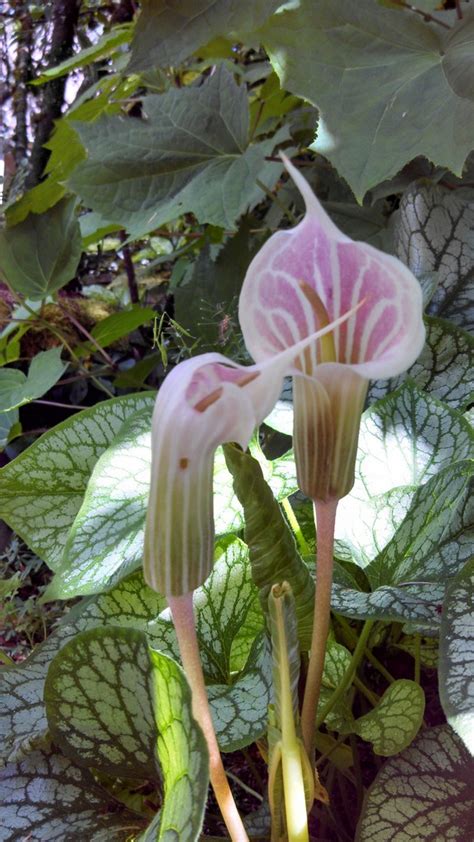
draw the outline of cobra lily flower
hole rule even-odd
[[[287,169],[304,198],[307,213],[294,229],[276,232],[265,244],[249,266],[240,295],[239,318],[247,348],[258,363],[269,359],[363,302],[352,318],[303,352],[296,363],[300,374],[294,378],[294,444],[300,488],[311,498],[320,500],[339,499],[349,493],[354,481],[354,468],[360,417],[370,379],[392,377],[407,369],[415,360],[423,347],[425,334],[422,318],[422,296],[419,282],[399,260],[365,243],[353,241],[339,230],[327,215],[306,181],[283,154]]]
[[[235,441],[245,449],[255,428],[269,413],[279,396],[284,376],[292,372],[294,358],[333,329],[333,325],[327,325],[260,364],[246,367],[239,365],[216,353],[205,354],[183,362],[171,371],[158,392],[152,423],[152,456],[151,485],[145,536],[144,571],[146,581],[153,588],[168,595],[177,596],[191,592],[201,585],[210,573],[213,560],[214,527],[213,522],[213,461],[216,448],[224,442]],[[335,322],[340,325],[351,316],[347,312]]]
[[[278,398],[285,374],[291,370],[294,357],[332,329],[334,325],[328,325],[261,364],[248,367],[238,365],[218,354],[206,354],[181,363],[171,372],[158,392],[153,418],[151,485],[145,536],[144,573],[147,583],[153,588],[167,595],[173,619],[184,669],[192,689],[194,716],[201,726],[208,745],[211,782],[232,842],[248,842],[248,838],[234,802],[222,763],[210,713],[195,628],[192,597],[194,590],[202,584],[210,572],[214,556],[213,485],[213,461],[216,448],[224,442],[236,441],[245,449],[255,428],[269,412]],[[351,314],[344,314],[336,323],[343,323]]]
[[[306,213],[302,221],[293,229],[276,233],[267,241],[251,263],[245,278],[239,301],[239,318],[247,348],[257,362],[267,361],[351,309],[352,317],[316,342],[305,348],[293,361],[297,372],[293,379],[294,445],[299,486],[305,494],[314,500],[317,530],[316,596],[311,651],[301,721],[305,746],[310,757],[313,751],[316,715],[329,625],[333,559],[334,527],[338,500],[352,488],[361,414],[370,378],[392,377],[407,369],[416,359],[424,344],[421,289],[415,277],[399,260],[365,243],[353,241],[339,230],[327,215],[306,181],[283,154],[286,167],[305,200]]]

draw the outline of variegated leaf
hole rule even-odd
[[[436,273],[437,287],[428,307],[428,313],[442,317],[467,330],[474,327],[474,203],[472,196],[461,190],[451,191],[441,186],[424,181],[413,183],[404,194],[401,201],[394,234],[395,253],[418,277],[425,276],[429,273]]]
[[[474,755],[474,570],[474,559],[471,559],[448,588],[443,608],[440,636],[439,688],[441,701],[449,723],[461,738],[472,755]]]
[[[78,838],[94,842],[126,842],[131,833],[138,833],[143,827],[143,820],[137,815],[123,808],[103,789],[99,786],[90,771],[80,767],[48,744],[35,746],[23,756],[0,771],[0,798],[2,805],[2,824],[0,835],[2,842],[24,842],[29,839],[41,842],[72,842]]]
[[[153,405],[154,396],[144,393],[106,401],[75,415],[50,430],[1,471],[0,515],[53,570],[60,565],[69,530],[72,525],[81,505],[89,479],[96,463],[102,454],[113,442],[123,424],[131,415]]]
[[[423,730],[411,746],[399,755],[388,760],[381,769],[367,794],[357,832],[356,842],[408,842],[415,839],[419,842],[439,842],[448,838],[452,842],[467,842],[471,835],[474,806],[472,787],[474,764],[461,741],[448,725]]]
[[[62,648],[49,667],[44,693],[48,725],[54,740],[68,756],[80,765],[96,768],[105,774],[121,777],[153,778],[156,774],[154,755],[156,737],[152,704],[153,692],[152,672],[145,633],[129,628],[103,627],[88,630],[77,635]]]

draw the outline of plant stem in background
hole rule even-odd
[[[330,616],[333,562],[334,530],[338,500],[314,501],[317,537],[316,591],[311,648],[302,711],[301,723],[303,740],[308,756],[312,757],[314,753],[315,725],[324,664],[327,637],[329,628]]]
[[[317,717],[316,724],[316,728],[319,728],[339,700],[345,693],[352,683],[358,666],[363,657],[366,644],[375,621],[371,620],[367,620],[364,624],[358,642],[346,671],[341,681],[323,709]]]
[[[128,245],[123,245],[122,248],[123,261],[125,270],[127,277],[131,303],[139,303],[139,294],[135,271],[131,255],[130,249]],[[120,231],[120,239],[122,243],[125,243],[127,236],[125,231]]]
[[[233,798],[223,765],[213,725],[202,668],[195,626],[193,603],[193,592],[180,596],[168,596],[169,603],[177,636],[183,667],[192,691],[193,715],[203,731],[209,751],[210,778],[213,789],[232,842],[248,842],[248,837]]]

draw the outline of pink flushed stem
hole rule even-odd
[[[309,757],[313,758],[315,742],[316,717],[324,665],[327,638],[329,629],[333,570],[333,555],[335,523],[338,500],[325,501],[314,501],[317,541],[316,591],[311,648],[302,710],[301,723],[303,742]]]
[[[224,769],[212,721],[202,668],[196,632],[193,605],[193,593],[176,597],[168,596],[169,603],[177,636],[183,667],[192,691],[192,705],[194,717],[202,729],[206,740],[209,752],[210,780],[220,809],[232,842],[249,842],[248,837],[234,801]]]

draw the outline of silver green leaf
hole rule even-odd
[[[0,515],[37,555],[45,561],[52,570],[56,569],[61,563],[68,532],[80,508],[90,476],[96,463],[102,454],[113,442],[125,421],[133,414],[153,405],[155,395],[143,394],[131,395],[103,402],[72,417],[48,432],[1,471]]]
[[[473,452],[474,434],[470,425],[462,416],[419,388],[415,383],[408,381],[364,413],[361,423],[356,471],[356,482],[353,493],[358,497],[370,498],[387,492],[398,486],[417,486],[423,484],[439,471],[453,462],[469,458]]]
[[[150,828],[139,840],[143,842],[197,842],[200,834],[207,797],[209,775],[208,770],[209,764],[207,747],[203,733],[192,715],[191,691],[179,666],[165,655],[152,649],[149,653],[152,666],[155,720],[158,733],[157,752],[164,783],[164,802],[154,828]]]
[[[44,691],[44,698],[49,729],[56,744],[78,764],[96,768],[106,774],[122,777],[136,777],[146,779],[155,775],[154,752],[156,738],[152,702],[152,674],[145,633],[130,628],[106,627],[90,629],[77,635],[62,648],[50,665]]]
[[[474,203],[472,195],[462,190],[453,191],[425,181],[412,183],[404,194],[401,201],[394,232],[395,253],[412,271],[419,278],[435,272],[437,287],[427,309],[430,314],[440,316],[467,330],[474,328]]]
[[[425,317],[426,332],[426,344],[414,365],[404,374],[392,379],[374,381],[369,388],[368,397],[370,403],[393,391],[408,377],[415,381],[418,387],[449,406],[461,412],[472,402],[474,394],[470,373],[474,348],[474,339],[469,333],[442,319]]]
[[[439,668],[439,688],[441,702],[449,723],[464,742],[471,754],[474,755],[474,627],[473,623],[474,613],[474,559],[471,559],[448,588],[443,608],[440,633]]]
[[[67,538],[62,560],[46,593],[46,599],[66,598],[82,594],[94,593],[109,586],[141,564],[143,554],[144,522],[150,482],[151,440],[151,405],[140,412],[134,414],[126,421],[111,445],[98,460],[91,475],[82,504]]]
[[[237,85],[231,73],[221,65],[204,85],[170,89],[166,94],[146,96],[142,101],[145,119],[104,116],[92,123],[74,123],[89,158],[75,170],[69,183],[87,205],[111,221],[120,222],[135,238],[187,212],[193,212],[199,221],[233,229],[239,216],[262,199],[264,194],[256,182],[257,178],[271,188],[282,171],[283,165],[265,161],[277,144],[287,137],[286,127],[272,138],[249,146],[249,117],[246,87]],[[138,146],[141,150],[140,159],[135,155]]]
[[[38,646],[28,659],[15,667],[2,669],[0,673],[0,735],[1,755],[4,760],[15,756],[29,736],[44,732],[47,727],[46,714],[43,700],[45,680],[50,662],[65,644],[80,632],[100,626],[117,626],[145,631],[151,621],[155,619],[165,606],[165,600],[149,588],[144,582],[141,571],[137,571],[107,593],[83,600],[71,610],[43,645]]]
[[[0,835],[1,842],[23,842],[27,839],[43,842],[74,842],[79,839],[95,842],[126,842],[131,833],[140,832],[144,822],[135,814],[123,809],[98,784],[89,770],[79,767],[51,746],[44,744],[32,748],[24,757],[0,770],[0,800],[2,804],[2,824]]]
[[[330,637],[327,643],[321,687],[317,714],[321,714],[345,676],[350,666],[351,660],[351,654],[347,648]],[[353,729],[353,716],[346,694],[333,707],[324,720],[331,730],[350,733]]]
[[[62,375],[68,364],[61,362],[61,355],[62,347],[39,352],[31,361],[27,375],[18,369],[6,368],[0,368],[0,413],[11,411],[43,395],[52,388]]]
[[[148,71],[151,66],[165,67],[178,65],[198,48],[203,46],[220,35],[228,37],[230,33],[243,29],[250,32],[258,28],[273,11],[280,5],[280,0],[218,0],[195,0],[191,6],[185,2],[176,2],[171,5],[163,0],[142,0],[141,13],[137,21],[131,49],[132,55],[126,72]]]
[[[390,759],[385,763],[368,792],[364,805],[356,836],[357,842],[388,842],[440,842],[445,839],[451,842],[466,842],[471,836],[474,802],[472,783],[474,764],[461,741],[448,725],[435,728],[423,730],[411,746],[398,756]]]
[[[60,201],[44,213],[38,214],[30,214],[26,219],[14,226],[3,229],[0,233],[0,275],[14,291],[34,300],[42,299],[62,287],[73,278],[81,255],[82,248],[80,230],[75,211],[76,200],[69,198]]]
[[[223,751],[234,751],[255,741],[265,733],[268,707],[271,700],[271,654],[266,636],[262,634],[263,616],[259,605],[258,592],[252,581],[247,546],[233,535],[219,540],[216,549],[216,558],[211,575],[203,586],[194,593],[197,632],[210,703],[219,744]],[[178,658],[178,647],[169,611],[165,609],[156,623],[150,624],[148,631],[150,643],[172,657]]]
[[[387,689],[379,702],[370,712],[355,720],[352,730],[363,739],[372,743],[375,754],[386,756],[397,754],[410,745],[416,736],[421,726],[423,718],[425,705],[425,698],[423,690],[416,682],[404,679],[400,679],[392,683]]]
[[[272,16],[260,31],[260,36],[284,89],[308,100],[319,108],[320,114],[315,150],[328,158],[350,185],[360,203],[367,190],[394,175],[409,161],[420,154],[460,175],[471,148],[474,128],[474,102],[472,98],[474,68],[468,57],[473,40],[474,20],[469,12],[451,28],[429,26],[419,16],[404,9],[385,8],[375,0],[341,0],[336,4],[328,0],[301,0],[281,13]],[[423,92],[423,106],[420,110],[420,88]],[[457,139],[456,145],[452,143],[453,132]]]
[[[374,500],[386,501],[388,509],[394,493],[406,493],[408,505],[402,508],[400,518],[383,535],[389,539],[371,561],[354,553],[354,560],[362,565],[373,593],[359,592],[343,582],[334,585],[332,603],[334,610],[353,618],[419,622],[432,629],[438,626],[447,581],[456,574],[472,553],[474,510],[470,493],[471,463],[464,461],[445,468],[417,489],[412,488],[397,490]],[[372,500],[362,508],[369,520],[370,507],[376,513]],[[351,510],[341,507],[342,516]]]

